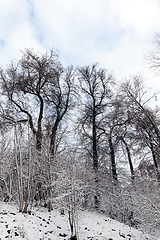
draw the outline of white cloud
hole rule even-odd
[[[117,0],[113,0],[115,7],[116,5],[116,10],[119,20],[120,25],[125,28],[130,29],[132,29],[143,38],[146,37],[147,34],[157,30],[157,27],[159,27],[160,15],[160,5],[159,1],[155,0],[123,0],[119,1]]]
[[[143,54],[149,50],[151,41],[156,31],[158,32],[160,28],[160,5],[158,0],[77,0],[6,0],[1,4],[0,13],[0,62],[6,63],[8,59],[17,58],[19,53],[19,49],[23,49],[26,47],[32,47],[39,51],[49,50],[53,47],[59,49],[61,57],[64,63],[69,64],[78,65],[91,64],[97,62],[102,66],[114,71],[118,77],[124,77],[130,73],[136,72],[141,70],[143,66]]]
[[[31,25],[30,18],[30,7],[25,0],[6,0],[0,9],[0,39],[4,43],[0,45],[0,52],[1,50],[0,58],[0,63],[4,65],[4,64],[8,63],[9,60],[15,59],[19,57],[20,49],[23,49],[28,47],[32,47],[38,50],[39,49],[43,49],[43,48],[39,42],[34,36],[33,26]]]

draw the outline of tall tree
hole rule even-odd
[[[22,58],[17,62],[12,62],[9,66],[5,71],[1,69],[0,74],[1,95],[3,99],[7,100],[1,104],[1,116],[4,118],[8,118],[14,122],[24,122],[29,120],[29,124],[32,131],[36,138],[36,142],[37,150],[41,151],[42,137],[42,122],[44,115],[44,90],[48,82],[52,80],[54,83],[58,62],[58,57],[52,50],[50,55],[46,54],[34,53],[33,50],[26,49],[22,54]]]
[[[152,110],[147,104],[154,96],[154,94],[151,98],[146,98],[146,93],[147,93],[143,85],[143,82],[141,78],[136,76],[135,78],[134,76],[133,81],[131,81],[125,82],[122,86],[123,95],[126,101],[128,101],[129,111],[131,113],[132,117],[132,126],[136,131],[136,140],[142,143],[142,141],[144,146],[149,148],[151,152],[153,161],[157,172],[157,176],[159,179],[158,164],[157,159],[156,159],[159,154],[160,135],[159,124],[159,117],[158,119],[159,110]]]
[[[39,154],[39,159],[41,162],[42,144],[43,136],[46,135],[50,140],[50,149],[48,159],[48,167],[49,175],[47,176],[48,180],[48,194],[49,202],[48,206],[51,211],[52,174],[51,170],[54,160],[55,145],[57,130],[62,120],[72,106],[72,99],[74,76],[74,71],[73,67],[64,68],[60,62],[57,54],[53,51],[44,54],[36,53],[33,50],[27,49],[22,52],[22,58],[17,62],[13,62],[8,66],[6,70],[0,69],[0,76],[1,98],[0,114],[2,119],[1,123],[6,122],[9,124],[23,123],[28,122],[31,130],[36,140],[36,148]]]
[[[97,64],[83,67],[78,68],[78,74],[79,86],[82,96],[81,100],[82,112],[78,120],[81,133],[82,139],[88,143],[87,151],[89,152],[92,159],[92,164],[95,175],[96,193],[94,197],[95,199],[95,207],[98,208],[99,200],[98,189],[98,179],[99,157],[99,146],[100,142],[101,130],[99,130],[99,126],[100,122],[103,117],[104,113],[109,105],[111,94],[110,84],[113,82],[113,78],[112,74],[108,74],[105,69],[98,69]]]
[[[55,134],[59,123],[67,112],[69,108],[70,103],[73,79],[73,68],[71,67],[65,69],[60,62],[57,54],[53,51],[44,54],[36,53],[33,50],[27,49],[22,54],[21,59],[17,62],[12,62],[6,70],[1,69],[0,74],[1,96],[1,117],[11,122],[29,122],[30,127],[36,139],[36,146],[38,151],[41,151],[43,131],[45,130],[44,125],[50,127],[51,153],[53,153]],[[45,124],[47,120],[48,124]]]

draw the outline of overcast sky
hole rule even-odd
[[[24,48],[32,48],[41,52],[48,51],[52,48],[59,51],[60,58],[65,65],[84,65],[98,62],[100,66],[112,71],[117,79],[121,79],[133,74],[144,71],[144,55],[148,53],[153,47],[152,41],[156,32],[160,34],[160,0],[7,0],[1,1],[0,6],[0,64],[4,66],[13,59],[19,59],[20,50],[24,50]]]

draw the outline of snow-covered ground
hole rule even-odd
[[[44,208],[33,208],[31,214],[32,215],[19,213],[16,205],[12,204],[6,204],[0,201],[0,240],[11,239],[18,239],[37,240],[35,239],[43,240],[41,239],[50,240],[68,240],[70,237],[70,230],[68,218],[68,214],[66,211],[65,215],[61,215],[59,210],[54,210],[50,213]],[[146,239],[152,240],[152,238],[147,237],[141,232],[107,217],[103,214],[94,213],[86,211],[79,212],[78,217],[79,240],[142,240]]]

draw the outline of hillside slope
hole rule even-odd
[[[7,204],[0,202],[0,240],[11,239],[24,239],[33,240],[37,239],[42,240],[68,240],[70,237],[70,230],[68,218],[68,214],[66,211],[65,215],[61,215],[59,211],[55,210],[50,213],[46,209],[42,208],[34,208],[30,215],[26,214],[19,213],[16,205],[12,204]],[[107,217],[103,214],[94,213],[86,211],[83,211],[78,213],[78,218],[79,240],[143,240],[154,240],[146,236],[141,232]]]

